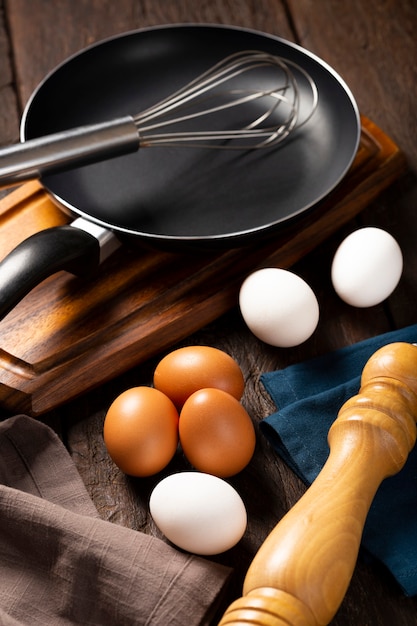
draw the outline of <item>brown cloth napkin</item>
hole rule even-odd
[[[17,416],[0,423],[0,622],[4,626],[59,626],[72,624],[110,626],[140,625],[155,626],[191,626],[209,623],[232,570],[207,560],[179,551],[159,539],[100,519],[68,452],[51,428],[27,416]]]

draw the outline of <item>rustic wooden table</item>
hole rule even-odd
[[[325,60],[339,72],[352,89],[362,114],[371,119],[400,146],[408,161],[408,171],[378,197],[369,207],[296,265],[295,270],[311,284],[319,299],[322,314],[317,330],[307,342],[295,349],[273,349],[256,340],[242,323],[237,307],[183,340],[181,344],[207,344],[226,350],[240,363],[246,379],[246,389],[243,401],[256,424],[275,408],[259,382],[260,374],[417,321],[417,257],[415,208],[417,204],[417,117],[415,107],[417,76],[417,6],[414,0],[377,0],[341,2],[334,0],[257,0],[213,0],[209,3],[189,0],[121,0],[117,2],[70,0],[0,0],[0,143],[6,144],[17,140],[20,114],[33,89],[48,71],[71,54],[99,39],[141,27],[166,23],[203,22],[229,24],[257,29],[297,42]],[[67,445],[102,518],[148,533],[159,534],[147,511],[147,500],[155,479],[129,479],[118,471],[107,456],[102,439],[102,428],[105,411],[114,397],[127,387],[150,383],[157,355],[106,384],[40,417],[54,427]],[[343,237],[359,225],[377,225],[390,231],[400,243],[406,261],[400,284],[388,301],[370,309],[354,309],[340,301],[330,286],[329,270],[333,253]],[[232,481],[243,495],[249,511],[248,530],[240,545],[218,559],[236,568],[228,600],[239,595],[245,572],[256,551],[270,530],[306,489],[259,435],[256,454],[249,467]],[[345,600],[332,623],[338,626],[357,624],[396,626],[417,624],[417,601],[403,595],[382,568],[359,561]]]

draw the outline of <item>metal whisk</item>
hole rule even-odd
[[[309,120],[317,107],[318,97],[316,84],[306,71],[294,63],[266,52],[249,50],[230,55],[165,99],[135,115],[56,133],[5,148],[0,153],[0,185],[5,186],[16,184],[29,179],[39,178],[44,174],[57,172],[137,151],[140,147],[161,146],[197,146],[226,149],[250,149],[275,146],[287,138],[291,133]],[[301,95],[296,73],[304,79],[310,93],[307,113],[300,117]],[[200,128],[196,131],[193,124],[196,120]]]
[[[167,144],[172,145],[201,145],[205,147],[249,149],[275,145],[283,141],[296,126],[300,126],[308,121],[317,106],[318,98],[316,85],[306,71],[294,64],[279,57],[260,51],[244,51],[228,56],[166,99],[133,117],[139,131],[142,145],[151,146]],[[263,112],[255,119],[246,124],[236,128],[224,129],[157,133],[158,129],[199,118],[199,124],[203,117],[245,105],[248,113],[253,116],[255,109],[252,105],[257,101],[262,101]],[[292,68],[296,68],[304,76],[311,91],[310,109],[308,114],[301,122],[299,117],[300,91]],[[274,71],[268,75],[268,86],[259,85],[259,72],[261,68],[270,68]],[[198,110],[180,115],[174,118],[171,114],[199,104]],[[248,87],[244,87],[238,82],[245,73],[248,83],[253,77],[253,83]],[[228,88],[226,92],[218,88],[228,82]],[[278,107],[285,110],[279,118],[277,115]],[[221,121],[221,117],[217,116],[217,121]],[[226,144],[220,142],[233,141]]]

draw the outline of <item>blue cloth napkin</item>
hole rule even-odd
[[[282,370],[263,374],[261,380],[279,410],[261,422],[261,429],[276,451],[302,480],[308,485],[316,478],[327,458],[329,451],[327,440],[328,431],[344,402],[359,391],[362,368],[372,354],[383,345],[399,341],[417,343],[417,325],[383,334]],[[370,555],[384,563],[408,596],[417,595],[417,451],[416,446],[411,452],[405,466],[398,474],[383,481],[372,504],[364,530],[362,545]]]

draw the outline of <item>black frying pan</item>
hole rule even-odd
[[[22,141],[75,127],[133,114],[163,98],[221,59],[237,51],[251,49],[263,50],[296,63],[309,73],[318,87],[319,104],[311,120],[292,135],[289,141],[275,148],[242,152],[167,147],[141,149],[137,153],[42,177],[42,184],[60,206],[79,218],[73,225],[44,231],[31,237],[0,264],[0,317],[5,315],[32,287],[49,274],[62,269],[85,274],[87,264],[94,267],[99,263],[102,241],[112,249],[117,241],[126,238],[138,244],[185,250],[195,250],[221,246],[237,247],[260,240],[311,209],[339,183],[351,165],[359,145],[360,123],[357,106],[348,88],[337,74],[321,60],[298,46],[276,37],[245,29],[210,25],[175,25],[135,31],[100,42],[80,52],[56,68],[38,87],[27,104],[20,127]]]

